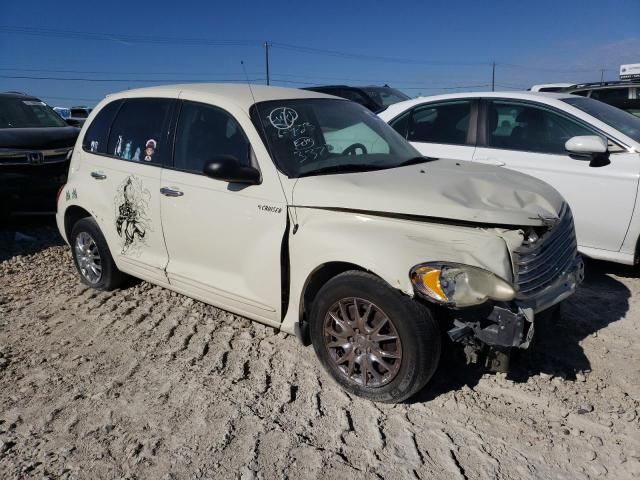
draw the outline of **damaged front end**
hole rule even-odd
[[[565,205],[556,221],[543,227],[530,229],[524,232],[524,242],[512,252],[513,278],[509,292],[507,286],[491,280],[486,274],[484,278],[489,285],[474,286],[472,281],[468,282],[475,291],[485,292],[487,299],[476,295],[477,304],[461,305],[454,302],[440,302],[448,311],[454,322],[448,334],[452,341],[464,343],[468,362],[478,362],[479,353],[488,350],[487,363],[495,370],[504,371],[508,365],[508,353],[513,348],[527,349],[534,335],[534,318],[551,309],[573,293],[584,277],[584,264],[578,252],[571,210]],[[441,275],[437,284],[445,296],[448,288],[446,278]],[[427,285],[422,291],[423,295],[433,302],[434,296]]]

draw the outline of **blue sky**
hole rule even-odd
[[[535,83],[600,80],[600,68],[606,68],[605,78],[617,79],[619,63],[640,63],[640,0],[563,2],[541,0],[534,2],[494,1],[361,1],[263,1],[207,2],[179,1],[25,1],[4,0],[0,8],[0,77],[44,77],[48,79],[0,78],[0,90],[21,90],[39,96],[52,105],[94,104],[107,93],[147,85],[185,81],[236,80],[244,78],[240,61],[244,61],[250,79],[259,82],[264,80],[264,41],[270,42],[272,84],[292,86],[334,83],[367,84],[389,83],[411,95],[440,93],[446,89],[484,90],[491,80],[491,62],[496,60],[496,89],[525,88]],[[306,49],[319,49],[357,55],[346,56]],[[98,38],[67,32],[88,32],[102,35]],[[211,45],[217,41],[233,41],[234,45]],[[30,34],[18,33],[16,29],[29,29]],[[74,78],[94,80],[63,80],[59,78]]]

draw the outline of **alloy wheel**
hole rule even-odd
[[[402,360],[402,347],[399,335],[391,319],[377,306],[368,300],[352,297],[341,299],[332,306],[326,314],[323,327],[325,345],[334,364],[344,377],[350,381],[366,387],[380,387],[392,381],[398,373]]]
[[[102,263],[99,251],[95,241],[88,232],[81,232],[76,236],[75,246],[76,260],[81,274],[89,283],[94,284],[98,283],[102,276]]]

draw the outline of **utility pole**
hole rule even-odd
[[[492,74],[491,91],[494,92],[495,90],[495,69],[496,65],[495,60],[492,64]]]
[[[269,58],[269,49],[270,45],[266,40],[264,44],[265,48],[265,53],[266,73],[266,85],[270,85],[270,79]]]

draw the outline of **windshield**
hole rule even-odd
[[[640,143],[640,118],[637,117],[623,110],[593,99],[581,97],[563,99],[563,101],[581,110],[614,128],[636,141]]]
[[[48,106],[43,102],[33,98],[7,97],[0,97],[0,128],[33,128],[62,127],[67,126],[66,122]]]
[[[302,99],[273,101],[258,103],[252,109],[251,114],[255,127],[266,136],[266,141],[276,164],[288,177],[295,178],[302,176],[376,170],[396,167],[421,158],[419,153],[397,133],[375,114],[359,104],[343,100],[323,99]]]
[[[390,105],[410,99],[410,97],[395,89],[387,87],[360,87],[365,92],[379,105],[386,108]]]

